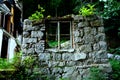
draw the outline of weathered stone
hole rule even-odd
[[[97,58],[98,59],[99,58],[103,59],[107,59],[107,54],[106,50],[102,50],[98,51],[94,54],[93,55],[94,59]]]
[[[97,34],[97,30],[94,26],[91,30],[91,35],[95,35],[94,36]]]
[[[23,28],[24,31],[30,31],[34,30],[34,26],[33,28],[32,25],[25,25]]]
[[[53,68],[52,74],[53,73],[54,74],[58,73],[62,73],[64,71],[60,68]]]
[[[75,37],[75,43],[84,43],[83,39],[80,37]]]
[[[101,26],[101,21],[99,20],[94,20],[96,21],[91,21],[90,23],[92,27],[95,27],[98,26],[96,27]]]
[[[61,60],[62,59],[62,55],[58,53],[52,53],[52,59],[56,61]]]
[[[77,37],[81,34],[80,33],[77,29],[74,33],[75,37]]]
[[[26,38],[30,36],[30,33],[28,32],[23,32],[23,37],[25,37]]]
[[[37,38],[36,37],[42,38],[44,34],[42,33],[44,32],[38,31],[32,31],[31,33],[31,37],[35,38],[33,37]]]
[[[39,53],[39,60],[47,61],[50,60],[50,54],[48,53]]]
[[[85,24],[85,23],[86,22],[80,22],[78,25],[79,28],[87,26]]]
[[[74,15],[72,16],[74,19],[74,21],[78,21],[83,20],[83,16],[79,15]]]
[[[57,65],[61,67],[65,66],[65,62],[59,62],[59,65]]]
[[[24,25],[32,25],[32,21],[28,19],[25,19],[24,21]]]
[[[91,27],[85,27],[84,30],[84,34],[87,35],[91,33]]]
[[[81,29],[79,31],[80,33],[80,37],[83,37],[84,36],[84,32],[83,29]]]
[[[82,52],[83,52],[87,53],[92,51],[92,49],[91,45],[83,45],[79,47],[79,51]]]
[[[101,41],[99,42],[100,48],[100,50],[107,50],[107,43],[105,41]]]
[[[83,38],[83,39],[85,42],[85,44],[94,44],[95,40],[94,36],[89,34],[86,34]]]
[[[37,43],[35,46],[35,50],[38,54],[39,53],[44,51],[44,45],[45,47],[44,43]]]
[[[71,53],[64,53],[62,56],[62,60],[69,61],[74,59],[74,55]]]
[[[74,61],[66,61],[66,66],[72,66],[76,65],[76,62]]]
[[[103,33],[99,33],[99,34],[95,36],[95,38],[96,42],[101,41],[105,41],[105,34]]]
[[[22,49],[27,49],[28,45],[26,44],[22,44]]]
[[[75,58],[75,61],[82,60],[86,59],[87,55],[84,53],[76,53],[74,54]]]
[[[49,61],[48,66],[49,67],[58,67],[59,63],[59,61]]]
[[[96,51],[98,51],[100,49],[100,45],[97,43],[96,42],[93,46],[93,50]]]
[[[37,39],[35,38],[23,38],[23,44],[30,43],[36,43],[37,41]]]
[[[104,27],[98,27],[98,32],[100,33],[104,33],[105,31],[104,32]]]
[[[30,48],[25,52],[28,54],[34,54],[35,52],[34,48]]]

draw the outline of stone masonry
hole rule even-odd
[[[49,50],[45,49],[45,30],[46,28],[45,23],[40,23],[36,25],[32,25],[32,22],[29,20],[28,19],[24,20],[23,35],[22,49],[25,56],[26,55],[33,54],[37,54],[39,58],[41,66],[40,67],[42,66],[42,71],[48,75],[53,75],[55,76],[55,80],[59,80],[59,78],[66,78],[70,80],[81,80],[88,75],[89,71],[90,68],[95,66],[101,68],[107,73],[111,72],[111,68],[107,57],[107,45],[105,39],[105,35],[103,22],[101,18],[97,16],[88,17],[84,17],[79,15],[74,15],[76,16],[72,16],[73,20],[72,24],[74,29],[73,30],[73,43],[74,47],[66,50]]]

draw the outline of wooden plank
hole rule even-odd
[[[60,49],[60,22],[58,22],[58,49]]]

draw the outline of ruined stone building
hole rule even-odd
[[[72,16],[65,17],[51,18],[45,19],[42,21],[36,24],[32,23],[32,21],[28,20],[29,19],[24,20],[23,32],[23,36],[22,49],[24,56],[31,55],[37,55],[39,59],[41,67],[41,71],[47,75],[51,75],[55,76],[56,79],[54,80],[58,80],[60,78],[67,78],[71,80],[83,80],[89,73],[89,69],[92,67],[97,67],[102,68],[105,73],[107,73],[111,72],[111,68],[107,57],[107,47],[105,34],[103,24],[103,20],[98,16],[85,17],[78,15],[74,15]]]

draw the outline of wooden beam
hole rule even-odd
[[[58,22],[58,49],[60,49],[60,22]]]

